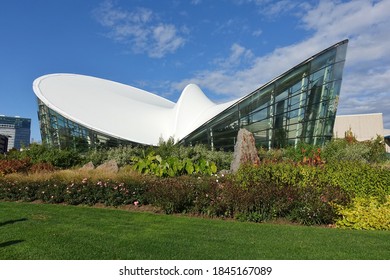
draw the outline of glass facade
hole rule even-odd
[[[3,154],[7,152],[8,150],[8,137],[4,135],[1,135],[0,133],[0,154]]]
[[[345,40],[325,50],[293,68],[282,75],[251,93],[197,129],[179,142],[186,145],[204,144],[213,149],[233,150],[239,129],[244,128],[253,133],[257,144],[268,149],[283,147],[289,145],[296,145],[299,141],[316,145],[322,145],[331,139],[333,130],[341,84],[348,40]]]
[[[39,107],[38,115],[42,140],[43,143],[53,147],[64,148],[72,148],[80,150],[85,150],[91,147],[96,147],[100,146],[113,147],[121,145],[125,145],[132,144],[132,142],[125,140],[114,138],[98,132],[92,129],[90,129],[68,119],[46,106],[43,102],[38,99],[38,109]]]
[[[213,149],[233,150],[239,128],[245,128],[254,134],[257,145],[268,149],[294,145],[301,141],[309,144],[322,145],[331,139],[337,108],[348,41],[344,40],[308,59],[243,98],[180,140],[180,144],[189,145],[204,144]],[[81,125],[66,118],[48,107],[38,99],[39,116],[42,139],[43,143],[61,148],[70,147],[81,149],[99,146],[114,146],[130,144],[138,144],[122,139],[118,139]]]
[[[8,147],[7,151],[13,148],[20,150],[23,146],[27,146],[30,144],[31,128],[31,119],[18,117],[11,117],[2,115],[0,118],[0,134],[5,136],[9,139],[7,141]]]

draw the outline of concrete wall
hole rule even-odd
[[[382,113],[376,113],[372,114],[348,115],[342,115],[336,116],[334,128],[333,133],[334,137],[339,138],[344,138],[345,132],[351,129],[357,140],[360,141],[375,139],[379,135],[383,137],[385,134],[383,124],[383,117]],[[386,145],[386,151],[390,153],[390,147]]]

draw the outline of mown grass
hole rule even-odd
[[[390,259],[390,232],[378,231],[357,231],[318,227],[272,224],[260,224],[198,218],[183,216],[173,216],[142,212],[133,212],[116,209],[26,203],[0,202],[0,259],[66,260],[135,259],[141,260],[156,259],[170,260],[177,259],[181,260],[244,259],[295,260],[360,259],[365,260]]]

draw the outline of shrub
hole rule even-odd
[[[31,164],[30,158],[26,158],[21,160],[17,159],[0,159],[0,176],[2,176],[13,173],[22,172],[27,172]]]
[[[291,212],[287,215],[290,220],[298,222],[305,225],[324,224],[332,224],[337,217],[336,210],[333,205],[334,203],[347,204],[349,200],[345,192],[341,188],[324,185],[320,187],[311,187],[298,190],[297,198],[294,201]]]
[[[283,189],[276,184],[267,182],[261,180],[257,181],[253,181],[246,187],[243,188],[241,184],[244,182],[236,178],[231,182],[227,181],[223,186],[222,195],[223,199],[228,201],[229,208],[236,218],[240,220],[244,220],[256,222],[260,222],[273,219],[279,217],[285,217],[290,211],[297,194],[295,190],[290,186],[286,185]]]
[[[328,164],[324,166],[323,171],[324,171],[321,175],[321,180],[325,181],[334,186],[338,186],[347,192],[352,197],[363,197],[372,196],[384,198],[386,195],[390,195],[390,170],[384,167],[372,165],[360,162],[354,162],[344,161],[344,162]]]
[[[63,168],[70,168],[79,164],[82,162],[81,156],[77,151],[71,150],[52,148],[45,145],[35,144],[35,143],[20,151],[12,151],[6,156],[11,159],[27,160],[28,158],[33,164],[40,163],[47,163],[51,164],[56,167]]]
[[[36,174],[29,176],[24,175],[22,176],[17,174],[0,178],[0,199],[15,201],[19,200],[28,201],[41,200],[48,203],[65,203],[75,205],[81,204],[92,205],[97,203],[101,203],[112,206],[131,204],[136,201],[140,204],[147,203],[144,197],[144,194],[147,184],[143,177],[134,176],[118,176],[116,180],[105,177],[97,177],[95,173],[91,176],[86,176],[82,173],[66,172],[61,171],[48,174]]]
[[[141,156],[144,152],[144,148],[140,147],[134,147],[130,145],[126,145],[128,146],[123,146],[107,148],[98,148],[92,149],[87,152],[83,154],[83,163],[92,162],[96,166],[97,166],[109,160],[115,160],[120,167],[127,165],[131,163],[131,158],[134,156]]]
[[[282,160],[278,162],[264,159],[259,166],[243,165],[236,174],[204,176],[197,177],[188,175],[196,171],[200,174],[197,166],[188,157],[183,161],[177,158],[166,159],[150,154],[149,170],[158,170],[152,172],[167,172],[163,177],[150,176],[142,174],[133,170],[134,166],[126,166],[117,173],[104,173],[100,171],[62,170],[61,171],[11,174],[0,177],[0,199],[15,201],[19,200],[28,201],[41,200],[48,203],[84,204],[91,205],[99,203],[114,206],[133,204],[153,204],[167,213],[187,213],[212,217],[231,218],[248,221],[260,222],[277,218],[284,218],[304,224],[329,224],[339,217],[338,207],[347,206],[352,197],[363,198],[376,197],[379,201],[390,195],[390,169],[360,162],[346,162],[324,164],[319,161],[308,160],[295,163],[290,160]],[[199,152],[188,156],[199,163],[203,160]],[[36,165],[37,170],[45,170],[46,163]],[[313,150],[312,157],[318,156],[318,151]],[[187,168],[193,171],[184,173]]]
[[[374,163],[384,162],[387,160],[386,151],[386,144],[383,137],[378,135],[374,140],[369,141],[365,141],[365,143],[369,148],[369,152],[367,156],[368,161]]]
[[[350,198],[357,196],[374,196],[383,197],[390,194],[390,170],[384,167],[372,165],[360,162],[342,162],[332,163],[316,166],[283,161],[284,162],[262,162],[258,168],[250,166],[243,166],[241,170],[236,175],[241,181],[241,186],[245,188],[252,183],[259,181],[263,181],[269,183],[274,183],[281,187],[289,185],[301,188],[308,187],[337,187],[345,191]]]
[[[55,167],[52,164],[43,162],[42,163],[38,163],[34,164],[29,168],[28,172],[31,173],[38,173],[47,172],[51,172],[55,171]]]
[[[355,198],[352,203],[348,206],[337,206],[337,213],[342,217],[336,221],[336,226],[340,228],[356,229],[373,230],[390,230],[390,196],[387,196],[387,199],[384,203],[374,197],[359,198]]]
[[[259,166],[243,166],[237,173],[235,179],[236,185],[246,192],[238,194],[240,198],[237,200],[244,198],[249,194],[250,201],[245,202],[249,207],[247,212],[253,216],[251,212],[256,212],[256,219],[269,219],[275,217],[286,217],[293,221],[297,221],[303,224],[324,224],[332,223],[336,215],[331,203],[347,204],[349,197],[347,192],[338,186],[330,184],[321,178],[320,174],[325,174],[322,166],[318,167],[307,165],[299,165],[291,163],[284,162],[280,163],[263,163]]]
[[[308,164],[308,163],[316,165],[322,163],[321,152],[321,148],[317,146],[308,144],[304,142],[298,142],[297,146],[296,147],[292,146],[290,146],[284,149],[284,156],[285,158],[293,161],[294,162],[299,163],[297,162]]]
[[[152,204],[161,208],[166,214],[189,212],[194,205],[195,195],[195,191],[196,179],[193,177],[181,176],[183,177],[171,178],[165,178],[155,179],[149,182],[149,186],[146,195],[147,200]]]
[[[115,160],[119,166],[123,166],[127,165],[131,163],[131,158],[134,156],[141,156],[143,152],[143,148],[139,147],[134,147],[130,145],[126,146],[122,146],[114,148],[109,149],[107,152],[107,159],[110,160]]]
[[[185,147],[182,149],[186,151],[186,153],[182,153],[182,157],[187,157],[191,159],[192,161],[196,161],[202,158],[207,161],[212,162],[214,162],[218,169],[219,170],[228,170],[230,169],[230,165],[233,159],[233,152],[217,151],[216,150],[212,151],[210,149],[203,145],[196,145],[192,147]]]
[[[108,160],[108,149],[101,149],[95,148],[97,149],[92,149],[90,150],[84,154],[83,155],[83,162],[84,164],[90,162],[91,162],[95,165],[93,166],[97,166]]]
[[[346,139],[335,139],[330,142],[326,144],[323,150],[323,158],[328,162],[332,163],[342,161],[351,161],[356,162],[358,161],[366,163],[378,163],[386,161],[386,153],[384,140],[379,135],[376,139],[360,142],[348,138]]]
[[[115,160],[121,167],[132,163],[132,159],[136,158],[145,159],[149,154],[158,155],[163,159],[174,158],[182,159],[189,158],[192,162],[196,162],[200,159],[210,162],[213,161],[219,170],[225,169],[229,169],[232,158],[232,152],[214,151],[210,151],[207,147],[202,145],[188,146],[178,145],[174,144],[173,138],[171,138],[167,141],[160,139],[159,146],[155,147],[147,146],[149,147],[137,146],[122,146],[106,149],[101,148],[93,149],[83,154],[83,163],[92,162],[95,166],[99,165],[108,160]]]

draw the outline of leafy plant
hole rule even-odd
[[[390,230],[390,196],[386,196],[388,197],[384,203],[377,198],[373,197],[359,198],[355,198],[351,204],[347,206],[336,205],[337,213],[342,217],[336,221],[336,226],[340,228],[358,229],[371,230]]]
[[[144,158],[137,157],[133,157],[132,160],[134,163],[134,169],[142,173],[147,174],[153,174],[159,177],[172,177],[184,175],[201,174],[205,174],[210,175],[217,172],[217,168],[215,163],[207,161],[201,158],[196,161],[192,161],[191,159],[187,158],[180,159],[176,157],[169,157],[164,159],[159,155],[155,155],[152,151]]]

